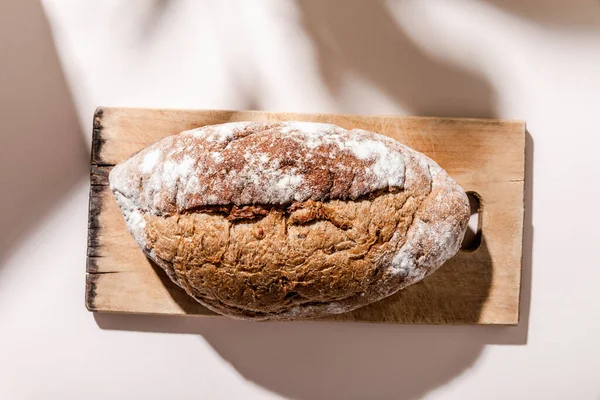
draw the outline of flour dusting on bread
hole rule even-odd
[[[280,123],[255,123],[245,122],[203,127],[183,132],[179,135],[167,138],[147,148],[131,159],[115,167],[115,175],[121,173],[136,176],[138,190],[132,197],[139,206],[151,212],[170,213],[201,206],[233,203],[237,205],[266,204],[280,205],[311,200],[356,199],[382,189],[403,188],[405,171],[403,146],[386,137],[362,130],[349,131],[334,125],[302,122]]]
[[[146,225],[144,217],[142,213],[136,205],[130,199],[119,192],[115,190],[114,194],[117,202],[122,212],[128,229],[140,247],[146,250],[146,238],[145,229]]]

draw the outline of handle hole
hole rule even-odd
[[[471,211],[469,220],[466,232],[461,245],[461,250],[468,251],[475,251],[481,244],[481,239],[482,235],[481,230],[481,215],[482,207],[480,195],[478,193],[470,191],[471,192],[466,192],[468,198]]]

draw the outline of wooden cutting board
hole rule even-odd
[[[481,243],[475,251],[462,250],[436,272],[421,282],[377,303],[329,319],[338,320],[401,323],[460,324],[518,324],[524,206],[525,124],[519,121],[318,114],[273,113],[253,111],[183,110],[100,108],[95,112],[92,153],[86,292],[86,306],[90,311],[176,315],[215,315],[192,299],[168,279],[163,271],[147,259],[128,232],[120,211],[108,186],[107,176],[112,167],[152,143],[168,135],[199,126],[244,120],[265,121],[301,120],[333,123],[348,129],[359,128],[380,133],[396,139],[436,160],[465,190],[477,193],[481,200],[480,211]]]

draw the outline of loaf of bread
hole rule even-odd
[[[110,186],[122,211],[129,230],[145,254],[163,268],[171,279],[196,300],[215,312],[235,318],[264,320],[311,318],[346,312],[379,300],[423,279],[456,253],[464,235],[470,212],[467,196],[461,187],[431,159],[385,136],[357,129],[349,130],[330,124],[299,122],[238,122],[202,127],[168,137],[146,148],[113,168],[110,174]]]

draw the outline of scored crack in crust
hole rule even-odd
[[[469,204],[464,191],[431,159],[387,137],[360,130],[346,130],[335,125],[297,122],[271,123],[242,122],[203,127],[166,138],[148,147],[114,168],[110,175],[110,184],[130,231],[146,254],[165,270],[171,279],[195,299],[213,311],[236,318],[251,319],[287,319],[310,318],[350,311],[388,296],[430,274],[457,252],[469,219]]]

